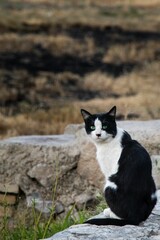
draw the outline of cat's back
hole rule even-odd
[[[122,147],[123,148],[121,154],[119,161],[119,166],[124,166],[125,164],[125,167],[133,171],[140,172],[138,173],[142,176],[148,173],[150,175],[151,175],[152,165],[149,153],[147,151],[138,141],[132,139],[128,133],[126,132],[125,131],[121,141]]]

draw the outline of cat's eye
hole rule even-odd
[[[105,125],[101,128],[104,130],[108,129],[107,128],[107,126]]]
[[[95,130],[95,126],[91,126],[91,128],[90,126],[91,130]]]

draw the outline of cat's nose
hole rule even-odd
[[[97,137],[101,137],[101,134],[96,134]]]

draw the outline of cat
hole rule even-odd
[[[105,218],[91,218],[84,223],[99,225],[112,225],[123,226],[128,224],[135,225],[139,225],[141,222],[146,220],[149,216],[157,201],[156,188],[152,175],[152,165],[150,157],[145,148],[138,142],[132,139],[128,133],[122,129],[117,127],[116,120],[116,105],[108,112],[104,113],[92,114],[81,108],[81,113],[84,120],[86,133],[95,144],[97,151],[97,159],[101,170],[105,177],[104,195],[108,206],[103,212]]]

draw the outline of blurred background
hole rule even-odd
[[[81,0],[0,0],[0,139],[18,135],[47,134],[58,134],[63,133],[65,126],[71,123],[81,123],[80,107],[92,112],[106,111],[115,104],[118,108],[117,119],[124,119],[147,120],[160,118],[160,0]]]

